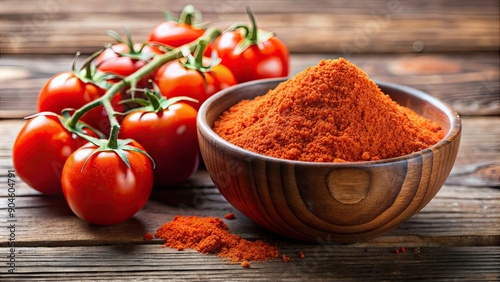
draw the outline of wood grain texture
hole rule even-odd
[[[498,53],[471,53],[469,54],[431,54],[353,55],[348,58],[355,64],[366,72],[371,78],[410,86],[426,92],[442,100],[450,105],[461,115],[500,115],[500,72],[498,67],[500,60]],[[0,58],[0,118],[20,118],[33,114],[36,110],[36,99],[41,88],[50,77],[62,71],[68,71],[71,67],[72,56],[10,56]],[[291,75],[295,75],[309,66],[316,65],[321,59],[338,58],[339,54],[293,54],[291,58]]]
[[[493,281],[498,279],[500,274],[500,247],[447,247],[443,248],[407,246],[405,253],[395,254],[395,248],[365,247],[361,248],[330,245],[303,245],[291,242],[284,244],[279,244],[280,250],[292,258],[287,264],[279,259],[261,263],[252,263],[249,269],[230,263],[212,255],[207,256],[191,250],[180,251],[162,248],[157,244],[146,244],[130,246],[106,246],[81,248],[77,247],[53,247],[19,248],[18,259],[20,264],[18,274],[2,274],[2,281],[31,281],[35,280],[54,281],[111,280],[129,281],[133,280],[174,281],[266,281],[291,281],[360,280],[395,280],[399,281],[414,280],[454,280]],[[304,259],[297,258],[297,251],[302,251],[305,255]],[[0,247],[0,252],[5,253],[5,249]]]
[[[213,25],[224,28],[235,22],[248,22],[243,7],[249,4],[256,15],[259,27],[276,32],[292,51],[292,75],[324,58],[347,57],[373,78],[410,86],[423,90],[451,105],[462,116],[463,130],[462,140],[455,165],[444,186],[424,209],[388,233],[370,240],[347,245],[335,244],[327,241],[308,244],[287,240],[264,229],[234,209],[218,191],[205,170],[200,170],[188,181],[170,190],[156,190],[145,207],[132,219],[117,226],[99,227],[89,225],[74,217],[63,198],[43,196],[18,179],[16,185],[17,244],[15,253],[18,264],[14,274],[7,273],[6,257],[9,253],[7,219],[6,170],[12,169],[11,150],[12,144],[24,121],[4,118],[21,118],[34,112],[38,92],[47,79],[58,72],[69,70],[75,51],[92,52],[111,40],[105,33],[110,28],[123,34],[123,28],[129,29],[137,41],[144,40],[151,28],[163,20],[161,11],[167,9],[177,15],[188,1],[137,0],[120,3],[109,1],[43,0],[2,0],[0,4],[0,247],[0,281],[101,281],[105,280],[132,281],[277,281],[378,280],[499,281],[500,276],[500,141],[499,2],[494,0],[463,1],[437,0],[288,1],[284,0],[261,1],[227,0],[191,1]],[[292,257],[290,264],[278,260],[254,264],[248,269],[214,256],[208,256],[189,250],[183,252],[162,248],[159,240],[143,241],[144,232],[153,232],[162,224],[179,214],[222,217],[227,212],[235,212],[236,220],[226,220],[232,232],[250,240],[261,239],[277,244],[281,252]],[[395,249],[406,246],[406,253],[395,254]],[[297,259],[297,251],[305,252],[305,260]]]
[[[62,197],[47,197],[40,195],[32,189],[19,182],[17,188],[19,195],[16,200],[18,227],[16,234],[20,240],[16,244],[20,247],[55,246],[92,246],[120,244],[139,244],[143,242],[143,235],[147,232],[154,232],[163,224],[179,214],[222,217],[229,212],[235,213],[237,220],[225,220],[231,231],[248,239],[264,239],[280,241],[284,239],[264,229],[234,209],[212,184],[211,186],[195,188],[181,187],[165,191],[155,191],[144,208],[130,220],[120,225],[104,227],[90,225],[75,217]],[[396,228],[382,236],[354,244],[356,246],[383,246],[387,247],[400,245],[433,246],[494,246],[500,244],[500,196],[498,189],[453,186],[445,185],[431,202],[422,210]],[[8,230],[0,228],[0,246],[6,247]],[[2,218],[6,220],[6,205],[8,200],[3,194],[0,200]],[[206,172],[199,172],[193,178],[202,179],[206,177]],[[3,178],[1,184],[5,186],[5,178]],[[34,231],[43,229],[43,233]]]
[[[232,231],[248,238],[273,238],[274,235],[264,230],[236,211],[222,196],[216,189],[206,171],[200,170],[191,179],[175,189],[155,191],[144,209],[137,214],[134,219],[124,224],[111,227],[93,227],[74,217],[62,197],[44,197],[18,179],[16,192],[19,221],[23,223],[18,231],[20,246],[87,245],[114,244],[128,244],[142,241],[143,232],[153,232],[162,224],[178,214],[221,216],[228,212],[236,212],[238,221],[227,221]],[[455,167],[449,179],[451,183],[445,185],[431,202],[420,212],[386,235],[359,244],[363,246],[389,246],[411,244],[417,244],[421,246],[433,246],[500,245],[500,180],[498,176],[490,189],[483,186],[468,186],[468,179],[473,176],[482,181],[494,178],[497,172],[484,173],[480,175],[470,170],[461,170]],[[499,143],[491,143],[489,127],[500,128],[500,118],[487,123],[478,117],[464,119],[462,146],[457,157],[457,162],[461,167],[474,165],[480,163],[489,163],[491,167],[500,164]],[[0,120],[0,170],[5,171],[12,168],[11,153],[12,142],[24,121],[18,120]],[[0,197],[0,216],[5,219],[7,198],[3,193]],[[6,231],[3,227],[0,231],[0,241],[4,247]],[[0,176],[0,185],[7,185],[6,176],[3,172]],[[38,232],[34,232],[33,227],[44,230],[43,236]],[[485,152],[474,155],[479,149]]]
[[[433,0],[419,1],[402,0],[392,1],[381,0],[373,1],[294,1],[276,0],[270,1],[215,0],[189,2],[202,11],[205,20],[223,29],[236,22],[248,22],[244,7],[248,5],[253,9],[261,28],[273,31],[287,44],[292,52],[331,52],[348,54],[374,52],[414,52],[497,51],[499,44],[498,28],[499,3],[493,0],[467,1]],[[74,0],[25,0],[21,6],[14,0],[0,2],[0,49],[3,54],[73,54],[77,51],[91,53],[111,40],[105,33],[109,29],[120,31],[126,28],[133,32],[135,40],[145,40],[150,30],[163,20],[161,10],[169,10],[177,16],[187,2],[177,1],[141,0],[121,5],[99,1],[88,1],[84,3]]]
[[[216,189],[206,171],[200,170],[189,181],[170,190],[156,190],[143,209],[132,219],[120,225],[103,227],[89,225],[73,215],[62,197],[44,197],[18,179],[16,189],[17,242],[16,249],[17,268],[14,274],[0,273],[1,281],[38,281],[125,280],[202,281],[212,280],[227,281],[269,280],[282,281],[322,281],[334,279],[347,280],[395,280],[418,279],[494,281],[499,279],[500,211],[500,190],[481,186],[468,186],[467,180],[476,172],[469,170],[452,171],[453,183],[445,185],[425,208],[395,229],[381,236],[368,241],[347,245],[340,245],[325,241],[309,244],[286,240],[260,227],[233,208]],[[291,257],[292,261],[288,263],[277,260],[261,263],[252,263],[250,270],[217,257],[203,255],[191,250],[181,251],[162,248],[160,240],[144,241],[142,237],[146,232],[152,232],[178,214],[221,217],[228,212],[235,212],[235,220],[225,220],[232,232],[250,240],[263,239],[277,245],[282,253]],[[463,136],[457,162],[463,166],[473,166],[481,163],[500,164],[499,144],[492,141],[492,128],[500,128],[500,118],[467,117],[463,119]],[[1,120],[0,125],[0,171],[11,170],[10,147],[24,120]],[[3,224],[0,229],[0,254],[10,254],[7,245],[8,231]],[[5,223],[7,218],[6,204],[8,200],[3,192],[0,196],[0,222]],[[477,179],[492,179],[494,174],[476,174]],[[7,182],[5,173],[0,173],[0,185],[4,188]],[[301,260],[295,255],[299,250],[305,253],[305,259]],[[406,253],[395,254],[395,249],[406,247]],[[493,184],[500,188],[500,179]]]

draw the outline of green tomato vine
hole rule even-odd
[[[72,132],[99,147],[93,154],[102,151],[114,151],[125,163],[130,169],[130,165],[123,150],[131,150],[143,153],[152,160],[150,156],[144,151],[128,145],[132,140],[121,140],[118,138],[120,127],[117,117],[120,113],[116,112],[111,103],[111,99],[122,90],[130,86],[135,87],[138,81],[145,77],[164,64],[170,61],[181,58],[186,54],[190,54],[214,39],[221,35],[221,31],[216,28],[210,28],[199,38],[193,42],[171,50],[164,54],[155,55],[147,64],[132,74],[122,79],[109,87],[104,95],[99,98],[88,103],[82,107],[75,110],[73,114],[66,119],[65,126]],[[110,122],[111,128],[110,134],[107,140],[97,138],[84,134],[78,125],[81,117],[90,110],[99,106],[103,106],[108,116]]]

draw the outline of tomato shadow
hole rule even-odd
[[[29,212],[33,211],[36,212],[36,217],[44,218],[45,217],[50,218],[59,217],[72,216],[73,214],[65,199],[62,195],[57,196],[49,195],[44,195],[40,194],[42,195],[31,197],[29,199],[29,209],[24,209],[23,212]]]
[[[117,252],[124,253],[132,252],[136,247],[144,242],[144,236],[147,231],[144,222],[134,217],[116,225],[96,225],[85,222],[82,220],[78,219],[81,230],[90,244],[100,246],[109,246]]]
[[[203,210],[207,211],[214,210],[229,210],[233,209],[231,205],[226,200],[215,187],[167,187],[169,188],[162,187],[160,188],[155,188],[150,196],[148,204],[168,206],[171,210],[176,208],[183,209]]]
[[[222,197],[212,181],[207,171],[200,167],[189,179],[177,184],[166,186],[154,186],[149,200],[158,201],[167,205],[176,206],[181,204],[186,206],[195,207],[200,204],[199,202],[205,203],[207,201],[211,201],[217,197],[222,198]]]
[[[137,248],[133,245],[140,245],[144,244],[144,236],[146,232],[145,222],[147,218],[142,219],[136,215],[130,219],[119,224],[106,226],[102,226],[91,224],[77,217],[71,210],[63,196],[36,195],[29,197],[22,197],[22,201],[18,200],[18,208],[16,211],[16,218],[21,225],[36,226],[36,230],[43,230],[45,234],[35,234],[25,237],[28,243],[36,242],[37,245],[94,246],[109,246],[111,252],[116,253],[127,253],[132,252]],[[39,236],[44,236],[41,240]],[[35,226],[30,229],[34,230]]]

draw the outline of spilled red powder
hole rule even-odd
[[[287,256],[284,254],[282,256],[282,261],[285,262],[290,262],[291,261],[291,257]]]
[[[399,105],[381,91],[375,83],[359,68],[345,59],[341,58],[336,60],[323,60],[316,66],[310,67],[271,90],[267,94],[251,100],[244,100],[230,108],[213,123],[213,130],[224,139],[240,147],[265,155],[284,159],[319,162],[371,161],[401,156],[417,152],[434,144],[443,138],[444,134],[439,125],[418,115],[411,110]]]
[[[202,253],[209,254],[215,254],[218,256],[227,258],[234,262],[253,261],[260,261],[279,257],[279,251],[276,247],[259,240],[255,241],[250,241],[242,238],[234,234],[230,233],[228,227],[221,219],[212,217],[182,216],[176,216],[174,220],[163,225],[156,232],[155,237],[165,240],[165,246],[179,250],[185,248],[194,249]]]
[[[149,232],[148,232],[144,235],[143,239],[148,241],[153,239],[153,235]]]

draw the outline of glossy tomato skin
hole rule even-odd
[[[154,43],[157,43],[174,47],[179,47],[183,45],[191,42],[197,39],[204,34],[205,30],[197,28],[189,24],[179,23],[175,21],[165,21],[156,26],[150,33],[147,41]]]
[[[272,37],[258,44],[251,45],[239,55],[236,50],[239,43],[245,38],[239,29],[234,31],[225,32],[213,42],[212,49],[217,52],[222,64],[229,68],[234,75],[238,83],[241,83],[253,80],[277,77],[287,77],[289,74],[289,53],[287,48],[283,42],[276,37]]]
[[[45,194],[55,195],[62,194],[61,183],[61,173],[64,165],[68,157],[87,141],[67,131],[62,125],[58,118],[54,116],[38,116],[27,121],[18,134],[14,144],[12,153],[14,167],[19,177],[26,183],[33,188]]]
[[[58,74],[49,79],[40,90],[37,101],[37,108],[38,112],[44,112],[46,111],[61,114],[61,111],[68,108],[77,109],[105,94],[105,90],[91,83],[83,82],[73,71],[66,71]],[[108,134],[110,129],[109,120],[103,107],[99,106],[91,110],[84,115],[81,120],[103,133]],[[119,109],[118,105],[121,99],[117,94],[112,100],[112,105]]]
[[[120,223],[130,218],[144,206],[150,195],[153,183],[152,164],[150,159],[142,153],[125,151],[130,163],[130,170],[115,152],[109,151],[92,154],[97,147],[90,143],[88,143],[71,154],[63,168],[61,182],[65,198],[72,211],[81,219],[96,225],[111,225]],[[143,149],[138,143],[133,142],[129,145]],[[82,171],[85,160],[87,162]]]
[[[196,126],[196,119],[197,111],[192,107],[182,102],[178,102],[170,106],[166,109],[157,113],[140,111],[130,113],[123,119],[120,134],[121,138],[131,138],[142,144],[155,162],[154,176],[155,186],[167,186],[185,181],[197,170],[199,163],[200,156]]]
[[[128,45],[124,43],[117,43],[106,49],[97,57],[95,61],[99,70],[106,73],[109,73],[124,77],[128,76],[144,66],[150,59],[142,59],[132,58],[128,56],[126,54],[132,52],[131,51]],[[156,48],[154,48],[145,45],[141,52],[143,54],[160,54],[163,53]],[[147,76],[140,81],[140,86],[145,85],[152,76]],[[137,51],[141,48],[141,44],[136,43],[133,48]],[[118,54],[125,54],[125,55],[121,56]]]
[[[162,94],[168,98],[182,96],[186,96],[197,100],[199,103],[191,102],[185,102],[198,110],[202,103],[214,94],[223,89],[236,84],[236,79],[230,70],[226,67],[220,64],[213,66],[210,71],[205,73],[204,76],[197,71],[185,67],[177,60],[168,63],[159,68],[155,78],[155,82],[158,86]],[[208,65],[210,58],[204,57],[204,64]]]

